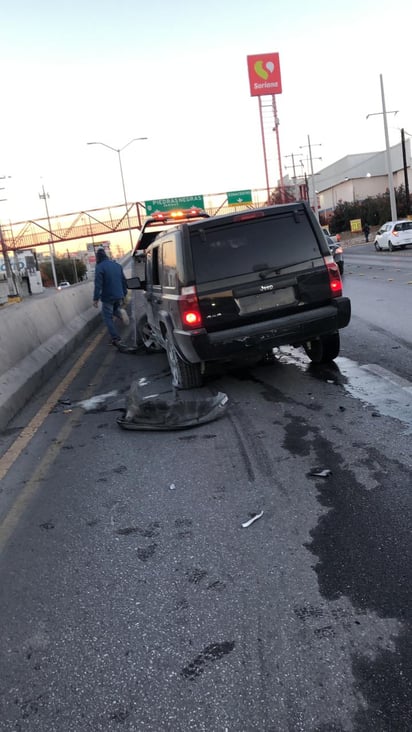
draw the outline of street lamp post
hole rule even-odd
[[[121,156],[121,152],[131,144],[136,141],[143,140],[147,140],[147,137],[137,137],[139,138],[134,138],[121,148],[115,148],[105,143],[101,142],[88,142],[87,145],[101,145],[106,147],[117,153],[118,157],[123,193],[124,201],[128,226],[131,250],[133,250],[133,239],[131,229],[129,213],[126,192],[123,170]]]

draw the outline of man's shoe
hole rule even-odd
[[[129,317],[125,309],[124,308],[120,308],[118,312],[123,325],[127,326],[129,323]]]
[[[121,339],[119,338],[114,338],[113,340],[112,338],[111,344],[116,347],[119,348],[121,344]]]

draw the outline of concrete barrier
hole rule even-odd
[[[8,302],[9,287],[8,284],[7,280],[0,280],[0,305],[2,305]]]
[[[64,360],[69,352],[102,322],[100,312],[92,306],[93,282],[87,282],[58,291],[32,296],[12,305],[1,307],[0,312],[0,430],[4,430],[8,423],[27,402],[35,392]]]

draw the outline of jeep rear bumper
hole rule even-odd
[[[174,336],[178,349],[184,358],[190,363],[221,360],[239,357],[254,353],[258,354],[265,353],[274,347],[282,345],[298,345],[322,335],[335,332],[348,325],[351,315],[351,306],[349,298],[341,297],[333,300],[330,304],[306,311],[296,313],[282,317],[215,332],[207,332],[204,328],[193,332],[174,330]]]

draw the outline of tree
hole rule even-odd
[[[294,186],[284,186],[275,188],[270,194],[267,205],[270,205],[294,202],[296,200],[295,195],[295,191]]]
[[[67,257],[56,257],[55,262],[55,266],[57,281],[67,281],[73,284],[84,279],[86,275],[87,269],[86,265],[80,259]],[[54,286],[51,263],[50,261],[45,261],[40,264],[40,268],[43,284],[45,287]]]

